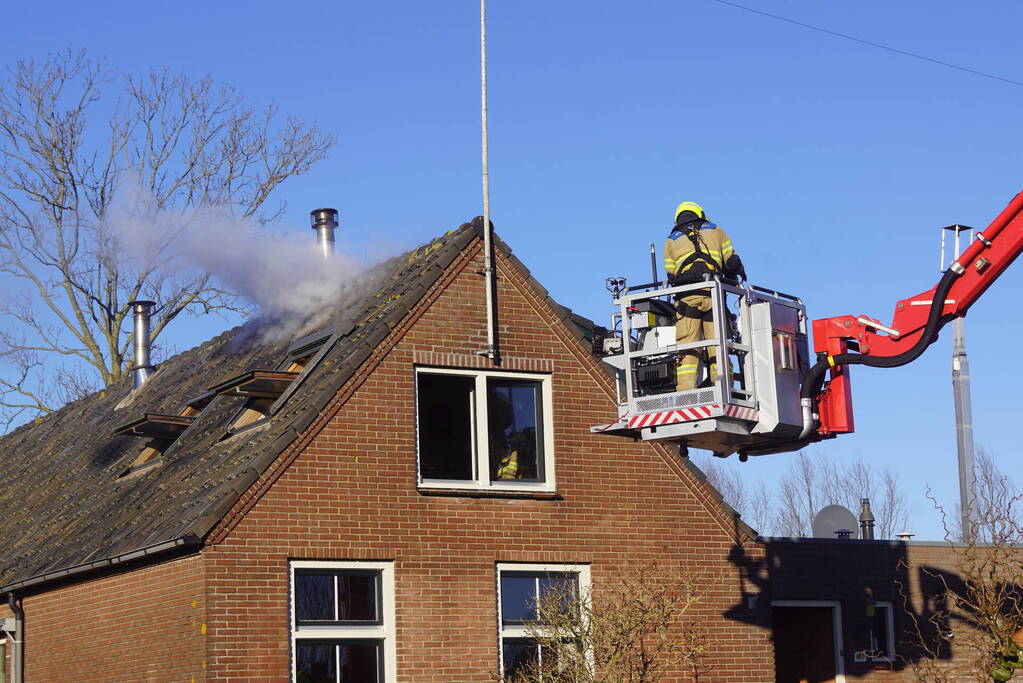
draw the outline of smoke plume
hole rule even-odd
[[[297,240],[295,235],[270,234],[255,220],[236,216],[226,207],[175,209],[161,208],[150,192],[134,179],[121,183],[101,222],[114,245],[139,263],[140,267],[178,278],[195,278],[209,273],[216,283],[257,307],[264,335],[294,332],[297,327],[323,322],[345,290],[355,285],[366,266],[340,250],[333,258],[324,259],[319,251],[312,230]]]

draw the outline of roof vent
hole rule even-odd
[[[133,333],[134,349],[134,364],[130,371],[132,378],[133,390],[139,388],[145,384],[152,375],[154,370],[150,362],[151,341],[150,336],[150,321],[151,311],[155,303],[151,301],[133,301],[128,303],[132,310],[134,325]]]
[[[322,208],[311,211],[311,215],[312,229],[316,230],[318,247],[324,259],[332,257],[335,251],[335,239],[334,235],[335,229],[339,226],[337,210],[332,208]]]

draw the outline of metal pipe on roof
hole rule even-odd
[[[335,230],[339,227],[338,210],[331,208],[320,208],[310,212],[312,227],[316,232],[318,247],[324,259],[331,258],[335,252]]]
[[[138,300],[129,302],[133,315],[133,321],[134,361],[130,373],[132,377],[133,390],[142,387],[153,374],[154,369],[151,363],[151,356],[150,322],[152,307],[156,304],[151,301]]]
[[[861,498],[861,508],[859,522],[861,533],[861,539],[866,540],[875,540],[875,535],[874,529],[875,523],[875,518],[871,510],[869,498]]]

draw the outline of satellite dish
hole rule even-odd
[[[839,538],[837,532],[842,531],[850,532],[849,538],[857,538],[857,520],[853,513],[845,507],[840,505],[828,505],[820,510],[814,517],[812,523],[813,538]]]

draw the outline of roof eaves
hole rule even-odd
[[[0,592],[15,592],[27,589],[40,587],[45,584],[58,580],[74,578],[87,573],[117,566],[135,560],[165,554],[172,551],[201,546],[201,539],[194,535],[189,534],[181,537],[151,545],[107,558],[77,565],[63,569],[43,573],[11,584],[0,586]]]

